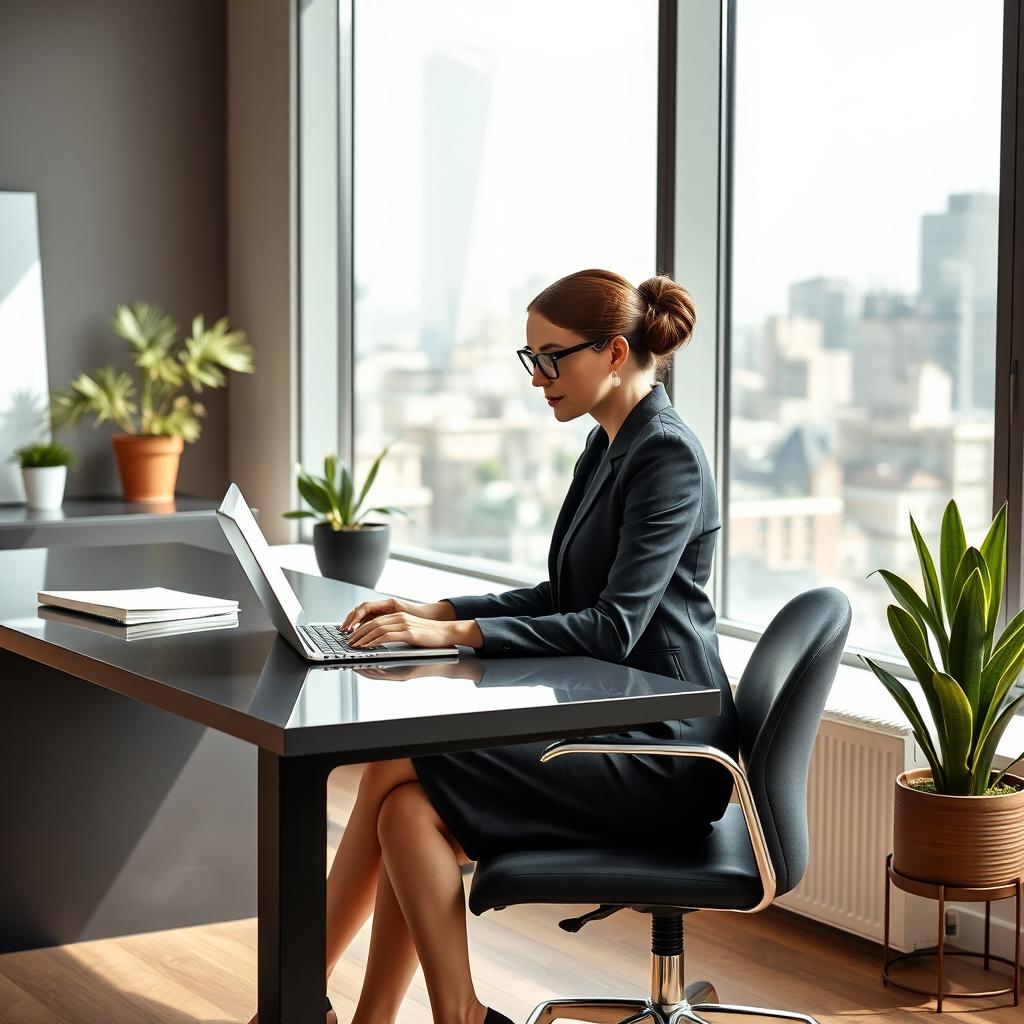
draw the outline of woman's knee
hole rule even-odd
[[[378,813],[377,826],[378,839],[382,847],[388,844],[401,843],[404,837],[408,837],[409,830],[430,825],[436,826],[440,825],[440,820],[419,784],[405,783],[391,789],[383,799]]]
[[[380,806],[391,791],[408,782],[416,781],[417,775],[410,759],[403,758],[369,763],[364,766],[360,779],[358,797],[370,800]]]

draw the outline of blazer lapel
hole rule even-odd
[[[589,489],[576,509],[575,513],[562,539],[558,553],[556,576],[560,578],[566,549],[569,542],[593,504],[597,496],[611,477],[611,459],[610,454],[597,469],[597,473]]]
[[[556,523],[553,539],[555,543],[571,508],[576,508],[558,546],[557,560],[553,574],[549,563],[549,573],[552,583],[552,596],[557,609],[558,581],[561,575],[565,553],[571,539],[599,495],[612,476],[612,464],[624,455],[645,423],[671,404],[663,385],[658,381],[651,390],[631,411],[608,449],[602,444],[592,443],[579,467]],[[578,496],[588,477],[595,459],[600,458],[607,451],[607,456],[597,470],[597,474],[582,501]],[[594,437],[606,437],[602,429]]]

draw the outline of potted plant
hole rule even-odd
[[[67,448],[52,442],[38,442],[21,447],[14,452],[12,460],[20,464],[28,510],[55,510],[61,508],[68,469],[74,466],[74,456]]]
[[[98,369],[92,376],[82,373],[73,381],[69,391],[53,395],[52,409],[55,424],[73,426],[87,413],[95,416],[94,427],[109,420],[123,431],[112,437],[124,498],[128,501],[167,501],[173,498],[183,444],[197,441],[205,408],[195,397],[206,388],[216,389],[226,384],[226,371],[253,372],[252,350],[243,331],[231,331],[226,316],[207,329],[201,314],[193,319],[191,336],[177,346],[179,328],[173,319],[153,304],[137,303],[131,307],[119,305],[112,320],[115,332],[130,344],[138,379],[109,365]]]
[[[325,576],[371,588],[376,586],[388,555],[390,527],[385,523],[362,521],[371,512],[383,515],[406,514],[401,508],[380,506],[360,510],[375,480],[381,463],[389,449],[389,444],[378,455],[358,492],[348,468],[331,453],[324,461],[324,474],[321,478],[305,472],[301,465],[297,465],[297,484],[300,495],[313,510],[298,510],[284,513],[285,518],[316,518],[321,520],[313,529],[314,550],[320,571]]]
[[[1006,503],[997,513],[979,549],[967,544],[959,509],[951,500],[944,511],[940,531],[938,571],[912,515],[909,520],[924,583],[924,599],[907,581],[883,569],[878,569],[897,603],[887,606],[887,624],[921,687],[931,724],[905,684],[869,658],[860,656],[900,705],[931,768],[905,772],[896,779],[893,868],[901,874],[925,881],[958,886],[982,886],[1016,879],[1024,873],[1024,780],[1006,771],[1024,757],[1024,752],[998,774],[991,768],[998,743],[1024,699],[1024,693],[1013,694],[1013,686],[1024,665],[1024,610],[1014,617],[996,639],[995,628],[1001,605],[1006,569]]]

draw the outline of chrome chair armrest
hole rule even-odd
[[[723,766],[730,774],[734,783],[755,858],[763,893],[761,900],[753,907],[741,909],[742,913],[755,913],[770,905],[774,900],[777,882],[761,823],[746,774],[736,760],[718,748],[705,744],[673,743],[629,744],[559,741],[546,749],[539,759],[543,764],[561,756],[593,753],[624,755],[645,755],[696,758],[710,760]]]

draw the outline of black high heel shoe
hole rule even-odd
[[[484,1024],[515,1024],[510,1018],[487,1006]]]

